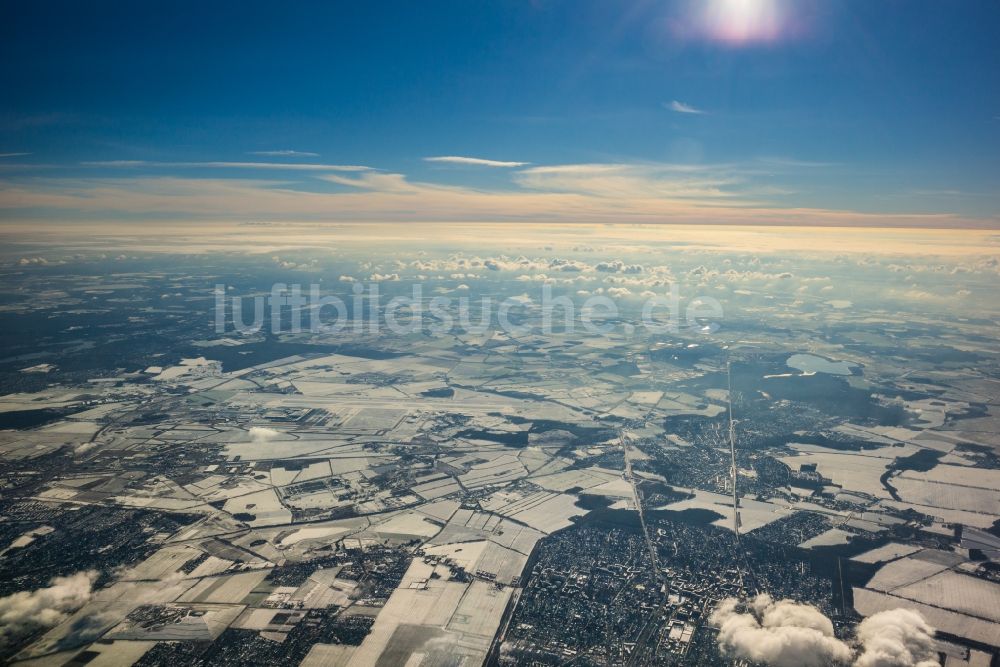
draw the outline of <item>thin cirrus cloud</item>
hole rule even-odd
[[[247,154],[264,157],[319,157],[320,153],[293,150],[289,150],[273,150],[253,151]]]
[[[367,168],[337,169],[338,165],[318,165],[322,171],[307,172],[318,177],[293,184],[285,180],[152,173],[146,169],[129,178],[101,176],[0,181],[0,209],[7,220],[36,220],[42,212],[66,219],[101,220],[112,214],[115,218],[141,220],[155,215],[159,220],[200,221],[280,220],[309,222],[480,221],[719,224],[902,227],[997,226],[1000,221],[969,218],[953,214],[876,213],[775,204],[770,179],[762,183],[758,175],[737,165],[692,165],[657,163],[593,163],[539,166],[515,171],[509,185],[484,188],[409,179],[403,174]],[[339,186],[336,190],[309,186],[317,179]],[[214,164],[230,166],[234,163],[181,163],[201,167]]]
[[[528,165],[529,163],[525,162],[511,161],[503,161],[472,157],[458,156],[436,156],[423,158],[428,162],[490,167],[501,168],[514,168]]]
[[[677,100],[673,100],[668,104],[663,105],[668,109],[677,113],[699,115],[704,115],[706,112],[691,105]]]
[[[766,166],[784,168],[824,168],[841,166],[840,163],[809,160],[804,160],[793,158],[777,156],[762,156],[757,158],[757,162]]]
[[[724,166],[669,164],[591,163],[534,167],[518,172],[514,181],[525,188],[537,191],[575,193],[608,199],[618,198],[628,200],[702,200],[706,202],[726,200],[732,205],[740,201],[746,204],[753,203],[748,199],[756,195],[749,183],[732,169]]]
[[[20,157],[24,156],[28,156],[32,154],[27,152],[10,152],[6,153],[0,153],[0,158]]]
[[[349,165],[297,163],[247,162],[214,161],[202,162],[165,162],[134,160],[111,160],[109,161],[88,161],[80,163],[87,167],[126,168],[166,168],[189,169],[207,168],[214,169],[261,169],[307,171],[331,171],[352,172],[369,171],[370,167],[359,165]]]

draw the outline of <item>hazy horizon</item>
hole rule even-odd
[[[1000,89],[994,83],[1000,60],[995,38],[1000,9],[985,0],[956,4],[761,0],[527,1],[489,4],[387,2],[371,5],[306,4],[279,14],[260,2],[241,3],[238,10],[181,2],[156,11],[128,2],[91,7],[70,3],[8,3],[0,27],[0,88],[8,92],[0,106],[0,219],[4,224],[77,221],[170,224],[178,221],[617,222],[1000,228]]]

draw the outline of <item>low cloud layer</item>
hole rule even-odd
[[[711,621],[719,627],[719,645],[725,653],[776,667],[822,667],[831,663],[846,664],[851,660],[852,651],[845,643],[835,637],[832,622],[814,607],[786,600],[776,601],[765,594],[756,597],[744,612],[739,612],[740,602],[734,598],[724,600],[712,615]]]
[[[98,575],[97,571],[83,571],[69,576],[52,578],[49,586],[32,591],[21,591],[0,599],[0,647],[8,645],[12,640],[33,630],[55,626],[66,618],[69,613],[77,609],[90,600],[94,583]]]
[[[252,442],[260,444],[269,442],[277,438],[281,434],[277,431],[266,427],[251,427],[249,430],[249,435]]]
[[[918,612],[905,609],[896,609],[877,613],[861,622],[857,629],[857,637],[862,647],[862,652],[855,663],[855,667],[935,667],[939,665],[934,647],[933,635],[934,631]]]
[[[933,630],[918,612],[902,609],[881,612],[862,621],[857,628],[855,642],[851,644],[836,637],[832,622],[815,607],[790,600],[775,600],[763,593],[746,604],[732,597],[722,601],[710,618],[711,622],[719,627],[719,645],[724,654],[776,667],[823,667],[829,665],[852,665],[856,667],[931,667],[939,665],[934,647]]]

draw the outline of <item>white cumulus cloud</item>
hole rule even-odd
[[[857,638],[861,645],[861,653],[855,663],[855,667],[938,667],[938,663],[933,637],[934,631],[918,612],[905,609],[895,609],[877,613],[863,620],[857,628]]]
[[[832,622],[816,607],[791,600],[775,600],[767,594],[762,594],[747,603],[731,597],[723,600],[710,617],[710,622],[719,627],[718,643],[723,654],[775,667],[826,667],[832,665],[851,665],[855,667],[935,667],[939,665],[935,648],[934,630],[918,612],[901,608],[877,613],[864,620],[857,626],[854,639],[849,643],[836,637]]]
[[[767,594],[757,595],[744,612],[739,611],[741,602],[732,598],[723,601],[711,616],[711,622],[719,626],[719,644],[724,653],[777,667],[824,667],[832,663],[846,664],[852,659],[852,651],[848,645],[835,637],[832,622],[814,607],[787,600],[775,601]]]
[[[93,584],[99,575],[96,571],[82,571],[66,577],[56,577],[51,580],[49,586],[32,591],[22,591],[0,598],[0,646],[6,645],[12,640],[25,633],[38,628],[52,627],[63,621],[69,613],[83,606],[91,597]]]

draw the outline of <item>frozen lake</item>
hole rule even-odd
[[[834,361],[810,354],[794,354],[786,362],[789,367],[803,372],[818,373],[825,373],[835,375],[851,375],[851,364],[843,361]]]

